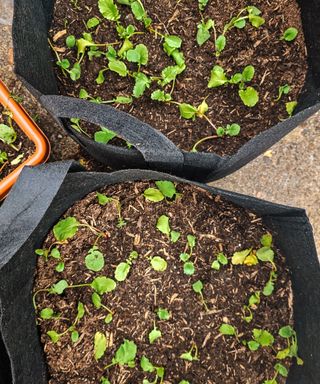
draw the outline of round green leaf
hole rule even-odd
[[[166,270],[167,268],[167,262],[163,258],[159,256],[156,256],[152,258],[150,262],[152,267],[155,271],[162,272]]]
[[[104,256],[98,248],[97,246],[93,246],[88,252],[87,256],[85,258],[85,264],[88,269],[92,271],[97,272],[102,270],[105,264]]]
[[[124,281],[127,277],[128,274],[130,270],[130,266],[129,264],[125,262],[121,262],[121,263],[117,265],[115,272],[115,279],[120,282]]]

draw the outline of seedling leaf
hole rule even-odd
[[[148,200],[154,202],[159,202],[163,200],[164,199],[164,195],[158,189],[154,188],[149,188],[144,191],[144,197]]]
[[[152,258],[150,262],[152,267],[155,271],[162,272],[166,270],[167,268],[167,262],[163,258],[159,256],[156,256]]]
[[[94,355],[96,360],[98,360],[103,357],[104,354],[107,348],[107,341],[106,337],[103,333],[99,332],[96,332],[94,338]]]
[[[169,320],[170,316],[170,314],[168,310],[167,309],[159,308],[158,307],[157,314],[160,320]]]
[[[120,282],[124,281],[127,277],[127,276],[130,271],[130,265],[126,262],[122,262],[116,267],[115,274],[115,279]]]
[[[267,262],[273,262],[274,258],[274,252],[271,248],[267,247],[263,247],[259,249],[258,249],[256,253],[257,257],[260,261]]]
[[[158,339],[162,336],[162,334],[160,330],[155,327],[149,334],[148,336],[150,344],[152,344]]]
[[[99,295],[101,295],[105,293],[113,291],[116,287],[116,283],[113,279],[105,277],[106,276],[100,276],[98,277],[97,277],[92,281],[91,286]]]
[[[176,194],[177,193],[176,190],[174,183],[170,181],[156,181],[156,185],[163,195],[168,198],[172,199]]]
[[[80,224],[75,217],[69,217],[68,218],[60,220],[53,228],[53,232],[55,237],[57,241],[64,241],[68,239],[73,237],[76,233]]]
[[[259,95],[258,92],[252,87],[250,86],[245,89],[240,89],[239,91],[239,95],[241,99],[244,104],[245,105],[249,107],[253,107],[258,103],[259,99]]]
[[[224,323],[220,326],[219,331],[222,335],[236,335],[236,330],[232,325]]]
[[[295,27],[291,27],[287,29],[286,29],[281,38],[281,40],[286,40],[284,41],[290,42],[295,40],[299,32]]]
[[[170,235],[170,231],[171,231],[169,223],[169,217],[165,215],[161,215],[163,216],[160,216],[157,222],[156,226],[159,231],[168,236]]]
[[[137,351],[137,347],[135,343],[126,339],[125,339],[116,352],[113,362],[122,366],[127,365],[133,363],[136,356]]]
[[[225,74],[224,70],[221,66],[215,65],[211,72],[211,76],[208,84],[208,88],[212,88],[219,87],[227,83],[228,83],[228,79]]]
[[[99,0],[98,3],[100,13],[104,16],[103,17],[111,21],[115,21],[119,20],[120,16],[118,9],[116,5],[113,0]]]
[[[105,264],[104,257],[100,250],[99,250],[97,246],[93,246],[93,247],[89,249],[87,256],[85,258],[85,264],[86,266],[89,270],[97,272],[102,270]]]

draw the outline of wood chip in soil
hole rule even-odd
[[[218,34],[222,32],[224,25],[242,9],[249,5],[254,5],[261,10],[266,23],[258,29],[248,24],[243,30],[234,28],[227,36],[228,42],[226,48],[219,58],[215,58],[215,46],[212,38],[200,48],[196,42],[197,26],[201,20],[197,1],[183,0],[143,0],[144,7],[153,21],[152,27],[163,34],[179,35],[183,41],[182,48],[188,69],[178,77],[173,94],[173,100],[198,106],[205,98],[209,106],[208,116],[216,127],[236,123],[241,126],[241,134],[235,137],[214,138],[198,146],[197,151],[214,152],[220,155],[231,155],[253,137],[287,118],[286,102],[297,100],[305,81],[307,70],[307,57],[299,6],[296,1],[290,0],[267,1],[257,0],[252,3],[245,0],[210,0],[203,13],[206,20],[210,18],[215,21]],[[72,1],[56,0],[52,25],[49,35],[61,57],[69,60],[72,66],[76,60],[76,49],[67,49],[65,43],[66,36],[71,35],[80,38],[83,32],[91,32],[94,40],[99,43],[107,43],[118,41],[114,23],[104,19],[99,12],[97,0],[77,0],[76,7]],[[149,96],[158,87],[154,83],[143,97],[134,100],[133,105],[121,105],[115,106],[137,117],[162,132],[180,148],[190,152],[194,144],[205,137],[215,136],[215,129],[204,119],[198,118],[194,121],[180,118],[177,105],[152,101]],[[61,95],[78,97],[81,88],[86,89],[92,97],[100,97],[104,100],[110,100],[120,95],[128,96],[132,94],[134,80],[129,77],[123,78],[110,71],[105,72],[106,82],[98,86],[95,81],[100,70],[107,65],[107,59],[97,58],[91,61],[86,57],[81,64],[82,74],[81,79],[75,82],[61,73],[61,69],[56,66],[55,71]],[[226,86],[214,89],[207,89],[210,73],[214,65],[221,65],[226,71],[228,76],[243,70],[246,65],[254,65],[256,73],[251,85],[259,91],[260,100],[256,107],[252,108],[245,107],[239,98],[236,86]],[[149,51],[149,63],[142,69],[149,75],[159,76],[164,68],[175,63],[163,51],[161,37],[156,37],[145,29],[143,25],[134,19],[129,7],[117,4],[121,14],[121,23],[126,26],[132,23],[137,29],[146,33],[131,38],[133,44],[144,43]],[[300,31],[297,39],[290,43],[280,40],[283,33],[289,27],[295,27]],[[86,30],[84,23],[92,17],[99,17],[102,21],[97,29]],[[279,86],[290,85],[292,89],[289,95],[285,95],[280,102],[276,102]],[[81,121],[81,127],[93,136],[98,127]],[[121,140],[115,138],[111,143],[122,146]],[[129,69],[133,71],[135,67],[127,63]],[[171,89],[169,84],[167,91]]]
[[[175,187],[180,195],[175,201],[149,202],[142,194],[149,187],[155,188],[154,182],[129,182],[103,188],[100,192],[121,202],[121,214],[127,225],[117,228],[119,218],[117,205],[112,201],[104,206],[99,205],[95,191],[76,203],[65,213],[64,217],[74,217],[81,223],[88,223],[106,234],[96,242],[98,236],[86,227],[79,228],[76,235],[58,247],[65,265],[64,272],[58,272],[54,269],[60,261],[50,257],[47,262],[39,255],[35,276],[34,291],[51,286],[63,278],[70,284],[90,283],[97,276],[114,277],[116,266],[127,259],[131,251],[135,250],[139,254],[124,282],[118,282],[115,290],[102,296],[102,302],[113,311],[113,321],[107,325],[104,321],[106,310],[94,308],[91,300],[92,288],[66,289],[62,296],[39,293],[36,298],[38,311],[48,307],[61,316],[57,319],[39,320],[39,329],[47,363],[50,384],[97,384],[104,375],[112,384],[141,383],[143,379],[154,380],[154,373],[144,373],[140,367],[140,359],[144,354],[156,366],[165,368],[164,384],[178,384],[182,379],[194,384],[259,384],[274,375],[275,353],[269,348],[261,348],[253,353],[234,337],[222,336],[218,331],[224,321],[237,327],[241,340],[251,340],[253,328],[269,330],[275,337],[274,351],[287,347],[285,341],[277,334],[281,327],[292,323],[292,296],[290,275],[280,250],[274,247],[278,277],[273,295],[267,297],[261,294],[261,302],[253,312],[253,321],[248,324],[242,318],[242,309],[252,293],[262,290],[269,278],[270,264],[261,262],[253,266],[233,265],[229,262],[234,252],[249,248],[257,249],[261,247],[260,238],[269,231],[259,217],[245,209],[236,206],[199,188],[180,183]],[[114,366],[106,370],[105,366],[111,363],[116,351],[125,339],[134,341],[138,348],[135,368]],[[46,333],[51,330],[61,333],[67,330],[75,319],[79,300],[85,306],[85,315],[76,326],[80,336],[79,341],[73,344],[68,332],[56,343],[52,342]],[[188,234],[196,236],[196,244],[191,258],[195,266],[195,275],[185,276],[179,256],[186,248]],[[95,241],[104,256],[105,264],[101,272],[92,272],[85,267],[85,257]],[[171,230],[179,231],[182,237],[174,244],[155,227],[161,214],[169,217]],[[108,347],[103,357],[96,362],[94,355],[94,336],[97,331],[107,336]],[[150,267],[149,257],[159,255],[167,261],[167,269],[163,272],[157,272]],[[180,355],[189,350],[194,343],[199,349],[199,361],[188,362],[181,359]],[[206,311],[199,297],[192,289],[192,284],[200,279],[204,284],[203,295],[210,312]],[[220,251],[228,257],[229,263],[218,271],[212,269],[211,265]],[[148,339],[148,335],[155,323],[163,336],[151,345]],[[157,308],[166,308],[171,314],[169,321],[160,321],[156,314]],[[52,230],[44,241],[43,248],[49,248],[55,241]],[[283,363],[288,369],[291,361],[287,359]],[[286,380],[279,376],[278,383],[283,384]]]

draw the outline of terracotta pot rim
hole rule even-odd
[[[19,127],[25,134],[35,145],[35,149],[32,155],[30,156],[7,176],[0,181],[0,201],[4,199],[16,181],[21,171],[24,166],[34,166],[46,162],[50,154],[50,144],[47,138],[41,130],[31,118],[20,104],[14,99],[5,85],[0,78],[0,102],[4,108],[12,112],[12,118]]]

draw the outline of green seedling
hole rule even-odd
[[[140,366],[144,372],[153,373],[157,374],[154,380],[155,381],[150,382],[146,379],[143,380],[142,384],[157,384],[159,378],[159,384],[162,384],[164,379],[164,375],[165,371],[163,367],[157,367],[153,365],[147,357],[143,355],[140,361]]]
[[[49,330],[47,333],[53,343],[57,343],[60,339],[63,336],[68,333],[70,333],[70,336],[73,343],[77,342],[79,339],[79,334],[76,328],[77,323],[83,318],[85,314],[85,310],[84,305],[80,302],[78,302],[77,311],[77,315],[74,321],[71,326],[67,328],[64,332],[60,333],[57,333],[57,332],[53,330]]]
[[[101,384],[111,384],[111,383],[107,378],[103,376],[102,378],[101,376],[100,383]]]
[[[216,132],[216,127],[206,114],[208,112],[209,108],[208,104],[207,104],[206,100],[203,100],[203,101],[200,105],[196,107],[192,105],[187,103],[183,103],[172,101],[171,103],[175,104],[179,106],[180,116],[185,119],[192,120],[194,121],[197,118],[205,119],[211,126]],[[196,143],[196,147],[198,144],[200,143]]]
[[[257,307],[260,303],[261,299],[260,297],[261,293],[260,291],[255,291],[249,298],[249,300],[247,305],[244,305],[242,309],[244,314],[242,318],[242,319],[248,323],[250,323],[253,319],[253,313],[252,311],[257,309]]]
[[[268,282],[267,282],[262,291],[264,296],[269,296],[273,293],[275,286],[275,282],[277,281],[277,277],[278,277],[276,272],[272,270],[270,273]]]
[[[284,349],[277,352],[276,358],[280,360],[282,360],[288,357],[292,358],[296,358],[297,364],[299,365],[303,365],[303,361],[298,355],[298,346],[297,335],[294,329],[293,329],[290,325],[282,327],[279,331],[279,335],[287,341],[287,348]]]
[[[102,270],[105,264],[105,262],[104,257],[102,253],[96,245],[94,245],[94,246],[90,248],[85,258],[85,264],[88,269],[95,272],[98,272]]]
[[[198,352],[198,348],[196,344],[194,343],[193,343],[190,350],[181,354],[180,357],[182,359],[191,362],[195,361],[199,361]]]
[[[135,84],[133,90],[133,95],[135,98],[139,98],[140,97],[144,94],[146,90],[150,88],[151,84],[151,80],[148,76],[143,73],[139,72],[137,72],[133,74],[133,76],[135,80]]]
[[[116,289],[116,282],[112,279],[105,276],[98,276],[90,283],[82,283],[73,285],[69,285],[67,281],[63,279],[54,284],[49,288],[40,289],[35,292],[33,296],[33,303],[35,310],[37,309],[36,300],[37,295],[42,292],[48,293],[54,295],[62,295],[66,289],[86,288],[87,287],[91,288],[95,292],[96,292],[100,295],[111,292]]]
[[[211,268],[216,270],[220,270],[221,266],[226,266],[228,264],[228,260],[224,253],[222,252],[221,252],[217,254],[216,258],[217,259],[213,261],[211,265]]]
[[[280,101],[283,95],[287,95],[291,91],[291,87],[287,84],[286,84],[282,86],[279,86],[278,92],[278,96],[277,99],[275,99],[276,102]]]
[[[56,265],[55,270],[60,273],[64,271],[65,267],[65,263],[61,261],[62,262],[60,262]]]
[[[100,332],[96,332],[94,338],[94,356],[96,360],[97,361],[103,357],[107,348],[107,340],[106,335]]]
[[[253,335],[253,339],[248,342],[247,344],[249,348],[251,351],[255,351],[259,349],[261,347],[272,347],[274,343],[274,338],[272,334],[269,331],[261,329],[254,328],[252,332]]]
[[[292,42],[293,41],[297,38],[299,31],[295,27],[291,27],[287,29],[286,29],[282,36],[280,40],[284,40],[288,42]]]
[[[75,47],[76,43],[76,39],[74,35],[69,35],[66,39],[66,46],[69,48],[71,48]]]
[[[97,192],[97,196],[99,204],[103,206],[107,205],[107,204],[111,203],[115,205],[118,212],[118,222],[117,227],[120,228],[124,227],[126,224],[125,220],[123,219],[122,214],[121,204],[119,200],[115,198],[106,196],[107,195],[102,194]]]
[[[165,93],[164,100],[163,99],[162,97],[158,98],[160,99],[159,101],[170,101],[165,99],[169,99],[169,95],[171,99],[172,98],[172,94],[174,89],[177,76],[184,72],[186,68],[185,64],[181,66],[176,65],[174,66],[169,66],[163,69],[161,73],[161,77],[158,81],[158,84],[163,87],[164,87],[169,84],[172,83],[172,85],[170,93]]]
[[[265,384],[277,384],[277,380],[276,380],[279,375],[280,375],[283,377],[287,377],[288,375],[288,371],[286,367],[280,363],[276,363],[274,367],[275,371],[275,373],[273,378],[269,380],[266,380],[262,383]]]
[[[2,165],[6,163],[7,163],[8,159],[8,154],[4,151],[0,151],[0,165]],[[0,169],[1,170],[4,168],[2,167]]]
[[[187,243],[186,247],[185,252],[181,253],[180,256],[180,260],[184,262],[183,270],[186,275],[193,275],[195,271],[194,263],[189,260],[192,256],[194,247],[195,247],[196,243],[196,237],[192,235],[188,234],[190,235],[187,235]]]
[[[150,262],[151,266],[155,271],[160,272],[164,272],[167,268],[167,261],[161,257],[159,256],[155,256],[150,258]]]
[[[142,34],[144,32],[136,32],[136,28],[132,25],[131,24],[125,27],[123,25],[119,24],[118,24],[116,29],[118,34],[121,39],[124,39],[124,43],[125,45],[126,41],[130,40],[131,37],[138,34]],[[119,53],[118,54],[121,56]]]
[[[209,40],[211,36],[210,30],[214,28],[214,22],[212,19],[206,20],[208,21],[202,20],[197,26],[197,34],[196,39],[199,46],[202,46],[205,42]]]
[[[246,86],[246,83],[250,82],[254,78],[255,72],[255,68],[251,65],[245,67],[242,73],[238,73],[234,74],[231,78],[228,78],[224,70],[221,66],[216,65],[212,68],[210,79],[208,84],[208,88],[216,88],[227,84],[238,85],[239,89],[238,93],[244,105],[250,107],[254,107],[258,103],[259,99],[259,93],[254,88],[250,86]]]
[[[92,297],[91,295],[91,300],[95,308],[98,309],[102,308],[106,310],[108,313],[104,320],[106,324],[109,324],[112,320],[113,316],[113,312],[106,306],[103,303],[102,305],[102,300],[100,295],[96,292],[93,292]]]
[[[125,281],[130,271],[131,267],[134,262],[138,257],[138,253],[136,251],[132,251],[129,256],[127,260],[124,262],[119,263],[116,268],[115,273],[115,279],[120,282],[121,282]]]
[[[178,241],[181,235],[178,231],[171,230],[169,219],[169,217],[165,215],[161,215],[158,219],[157,222],[156,227],[159,231],[167,236],[174,243]],[[150,201],[155,201],[161,198],[160,192],[164,197],[173,196],[171,187],[173,186],[169,187],[169,184],[159,184],[158,182],[157,187],[161,188],[162,192],[157,190],[153,188],[147,189],[144,196],[149,199],[153,199]],[[178,195],[176,192],[175,194],[176,198]]]
[[[167,309],[163,308],[158,308],[156,312],[159,319],[164,321],[169,320],[171,315],[169,311]]]
[[[107,369],[111,367],[116,365],[130,367],[128,368],[133,368],[135,365],[135,360],[137,352],[137,348],[136,344],[132,341],[125,339],[124,341],[117,350],[114,358],[113,358],[111,363],[103,369]]]
[[[61,316],[59,314],[55,314],[53,309],[51,308],[45,308],[40,311],[40,318],[43,320],[45,320],[57,319]]]
[[[180,384],[192,384],[190,382],[186,380],[183,380],[178,383]]]
[[[114,2],[113,0],[99,0],[98,3],[99,10],[102,16],[108,20],[111,21],[118,21],[120,18],[120,14],[117,6]]]
[[[128,61],[133,63],[137,63],[139,67],[139,70],[141,65],[147,65],[149,57],[148,48],[143,44],[139,44],[133,49],[127,50],[126,57]]]
[[[53,242],[48,249],[36,249],[35,252],[36,255],[44,257],[45,261],[47,262],[49,257],[59,260],[61,259],[61,255],[59,249],[54,245],[62,244],[59,242]]]
[[[156,228],[162,233],[168,236],[169,238],[171,230],[169,221],[169,217],[165,215],[161,215],[158,219],[157,221]]]
[[[199,294],[201,301],[204,307],[207,312],[209,311],[208,307],[204,299],[203,292],[203,284],[201,280],[197,280],[192,286],[194,292],[198,294]]]
[[[146,28],[150,27],[152,21],[150,17],[148,17],[147,13],[141,1],[139,0],[117,0],[118,3],[124,5],[130,6],[131,10],[131,11],[136,19],[137,20],[143,22],[143,23]]]
[[[90,135],[84,130],[82,128],[80,124],[80,119],[78,118],[72,118],[70,119],[71,125],[71,127],[76,131],[83,134],[88,137],[90,137]]]
[[[219,137],[228,136],[233,137],[239,135],[241,128],[239,124],[234,123],[232,124],[228,124],[224,127],[218,127],[216,130],[216,132]]]
[[[109,100],[102,100],[102,98],[101,97],[97,97],[95,98],[90,95],[89,94],[86,90],[82,88],[79,92],[79,98],[82,99],[88,100],[94,103],[101,104],[131,104],[133,101],[132,97],[122,96],[117,96],[116,98]]]
[[[207,5],[209,0],[198,0],[198,6],[200,11],[204,11],[204,10]]]
[[[87,228],[96,235],[101,237],[105,237],[106,236],[103,232],[91,225],[85,222],[83,223],[79,223],[76,218],[72,217],[67,217],[67,218],[60,220],[53,228],[53,233],[55,238],[58,243],[63,243],[70,239],[74,237],[80,227],[82,227]]]
[[[232,124],[228,124],[224,127],[220,127],[216,128],[216,135],[210,136],[205,137],[197,141],[194,145],[191,150],[191,152],[197,152],[197,150],[198,146],[208,141],[226,136],[233,137],[239,135],[241,128],[239,124],[234,123]]]
[[[290,118],[292,116],[298,104],[297,101],[293,101],[286,103],[286,110]]]
[[[106,144],[107,144],[112,140],[117,137],[116,133],[115,133],[107,128],[103,127],[100,127],[101,130],[94,133],[94,140],[99,143]]]
[[[53,45],[50,40],[48,40],[49,44],[55,55],[57,59],[56,64],[61,68],[62,72],[64,75],[69,74],[70,79],[74,81],[80,79],[81,75],[81,70],[80,63],[78,62],[74,63],[72,67],[70,61],[67,59],[62,59],[59,54],[57,50]]]
[[[162,336],[162,335],[161,331],[157,328],[155,322],[153,328],[149,333],[148,335],[149,343],[152,344]]]
[[[87,28],[90,29],[97,27],[100,23],[100,21],[97,17],[93,17],[89,19],[86,23]]]
[[[170,93],[166,93],[165,91],[158,89],[153,92],[152,91],[151,98],[152,100],[162,102],[170,102],[172,99],[172,97]]]
[[[248,21],[253,27],[258,28],[262,26],[265,22],[265,19],[261,15],[261,11],[257,7],[253,6],[248,6],[240,11],[237,16],[233,17],[224,27],[222,35],[218,36],[215,42],[216,44],[216,56],[220,56],[221,52],[225,49],[227,42],[226,34],[234,28],[243,29],[246,25]]]
[[[9,125],[4,124],[0,124],[0,141],[4,142],[3,143],[8,145],[16,151],[19,151],[19,148],[14,145],[14,141],[15,142],[17,138],[17,134],[12,124],[11,118],[8,118],[8,123]]]
[[[149,188],[144,191],[144,197],[149,201],[155,202],[159,202],[165,199],[173,199],[177,197],[178,195],[174,183],[170,181],[158,181],[154,184],[156,184],[157,188]]]
[[[225,336],[234,336],[239,342],[239,338],[237,329],[233,326],[229,324],[225,323],[223,323],[219,328],[219,333]]]

